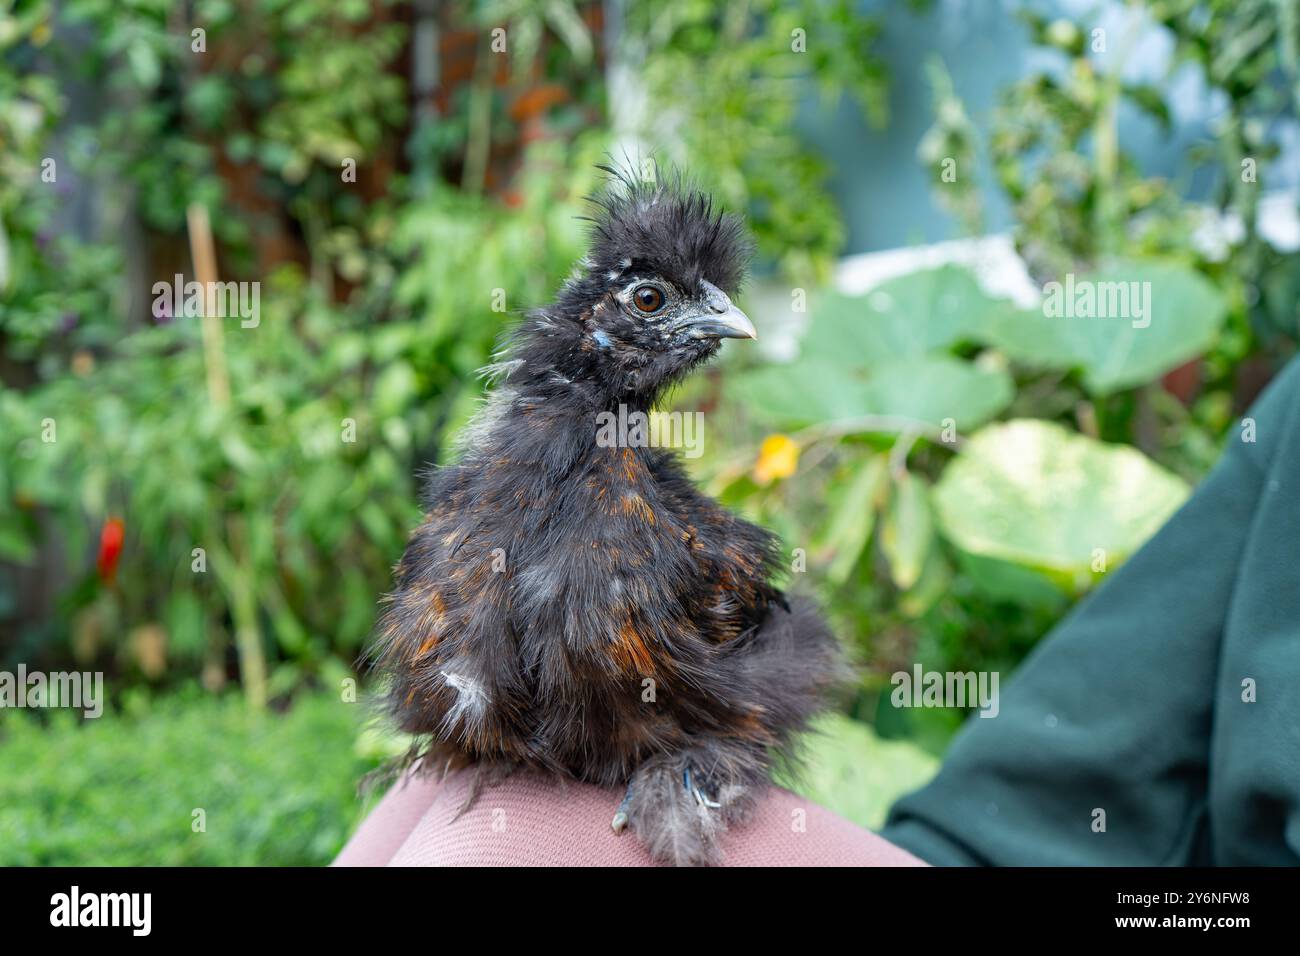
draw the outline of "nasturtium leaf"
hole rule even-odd
[[[1030,366],[1080,369],[1086,389],[1100,396],[1150,381],[1205,351],[1213,342],[1227,312],[1224,298],[1214,285],[1190,267],[1163,260],[1126,260],[1116,262],[1099,272],[1061,282],[1045,291],[1044,305],[1036,310],[993,312],[979,334],[981,341],[1000,348],[1009,356]]]
[[[827,422],[842,422],[867,416],[898,419],[862,431],[905,431],[910,423],[941,427],[951,418],[959,430],[968,431],[993,418],[1010,403],[1015,389],[1006,371],[981,368],[948,356],[933,355],[892,361],[858,374],[817,359],[801,359],[788,365],[769,365],[733,379],[727,386],[730,396],[764,422],[792,428]]]
[[[959,431],[969,431],[988,421],[1008,406],[1014,397],[1014,385],[1009,375],[1001,369],[985,369],[949,356],[934,355],[888,362],[873,370],[866,380],[867,404],[864,414],[894,416],[941,427],[951,418]]]
[[[841,420],[862,415],[869,400],[863,376],[819,360],[802,359],[790,364],[765,366],[732,378],[725,386],[730,397],[756,418],[775,425],[795,428],[821,422]]]
[[[1183,480],[1160,467],[1131,447],[1102,443],[1048,422],[1024,419],[989,426],[976,433],[948,466],[932,495],[940,527],[948,539],[969,554],[1006,561],[1046,573],[1060,585],[1077,592],[1090,585],[1099,556],[1109,571],[1139,548],[1185,500],[1189,490]]]
[[[823,359],[841,367],[869,368],[894,359],[918,357],[946,348],[960,341],[973,338],[997,314],[1010,311],[1010,305],[987,295],[970,272],[957,266],[947,265],[886,280],[860,297],[832,294],[815,307],[810,329],[800,345],[803,356]]]

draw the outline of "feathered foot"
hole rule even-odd
[[[722,771],[731,765],[706,749],[688,752],[659,755],[644,762],[636,771],[612,824],[617,833],[629,826],[656,860],[679,866],[717,865],[723,858],[717,842],[729,825],[745,821],[753,807],[759,783],[766,776],[755,768],[743,776]]]

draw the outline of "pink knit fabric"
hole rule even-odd
[[[622,794],[585,784],[559,784],[534,775],[517,774],[498,786],[483,791],[472,808],[453,821],[467,794],[468,774],[460,773],[440,784],[428,777],[409,777],[395,785],[364,821],[332,865],[341,866],[649,866],[651,860],[632,834],[616,835],[609,825]],[[920,866],[921,861],[877,836],[788,791],[773,787],[761,802],[751,823],[726,833],[722,845],[727,866]]]

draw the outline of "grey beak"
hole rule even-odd
[[[711,283],[704,282],[707,293],[704,304],[706,311],[688,320],[685,324],[697,338],[740,338],[757,339],[757,333],[753,324],[746,314],[735,306],[727,295]]]
[[[688,323],[693,333],[699,337],[724,338],[741,338],[756,339],[757,335],[755,327],[745,313],[732,305],[727,311],[715,314],[711,313],[699,316]]]

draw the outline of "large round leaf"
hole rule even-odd
[[[864,374],[850,372],[823,360],[802,359],[788,364],[767,365],[731,378],[725,382],[725,392],[730,400],[741,405],[751,414],[765,422],[782,427],[800,427],[818,422],[846,419],[862,415],[869,401]]]
[[[947,356],[935,355],[887,362],[866,373],[851,372],[822,359],[803,359],[788,365],[767,366],[733,379],[726,387],[730,398],[743,404],[758,418],[783,428],[875,416],[899,419],[897,428],[873,430],[904,430],[909,421],[941,427],[951,418],[961,432],[970,430],[994,417],[1010,403],[1015,390],[1008,374],[1000,369],[984,369]]]
[[[933,356],[900,360],[880,365],[867,377],[866,384],[868,406],[872,414],[899,416],[941,427],[951,418],[959,431],[967,432],[991,419],[1006,408],[1014,398],[1014,385],[1007,372],[997,368],[984,368],[947,356]]]
[[[1066,280],[1046,290],[1043,308],[1034,311],[990,312],[979,337],[1018,360],[1036,366],[1081,369],[1086,388],[1099,396],[1148,382],[1206,350],[1213,341],[1227,311],[1224,299],[1216,287],[1194,270],[1172,262],[1153,260],[1120,261],[1100,272]]]
[[[1130,447],[1100,443],[1051,423],[1035,420],[1016,420],[987,427],[970,438],[962,453],[950,463],[932,496],[943,532],[955,545],[974,555],[1006,561],[1049,573],[1053,578],[1076,589],[1088,582],[1099,556],[1110,569],[1141,546],[1185,500],[1189,490],[1184,482]]]
[[[938,766],[938,759],[910,741],[884,740],[869,726],[839,714],[830,714],[819,718],[804,739],[806,754],[802,773],[779,772],[779,782],[862,826],[875,828],[882,825],[891,805],[903,794],[919,788],[932,778]]]
[[[803,356],[824,360],[841,367],[866,367],[896,359],[917,357],[946,348],[959,341],[974,338],[977,332],[992,321],[992,315],[1010,311],[1010,306],[985,294],[969,271],[952,265],[909,274],[888,280],[861,296],[830,295],[816,307],[810,329],[800,346]]]

